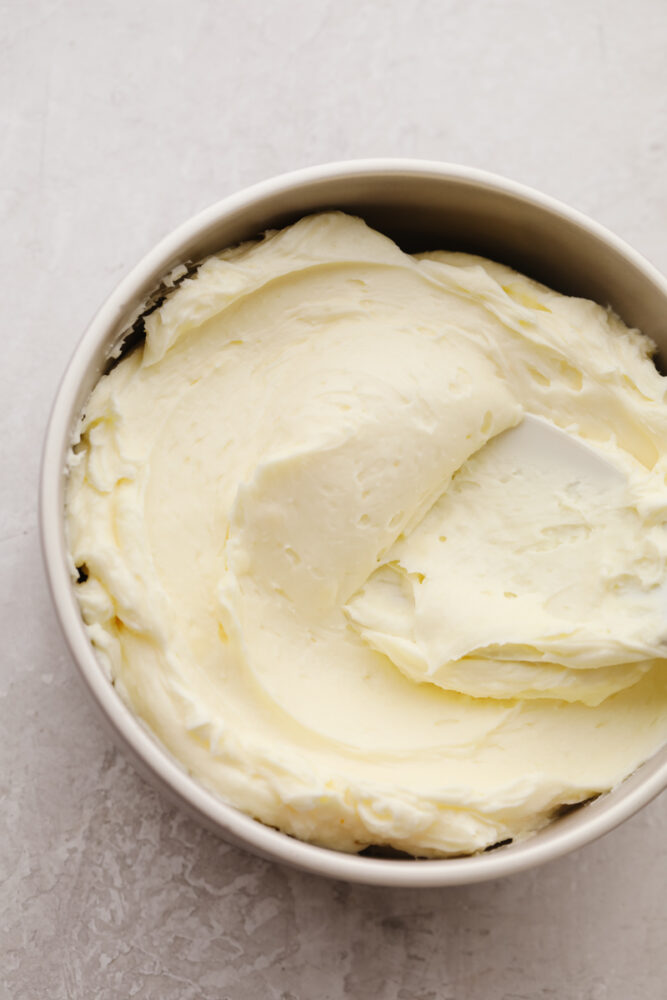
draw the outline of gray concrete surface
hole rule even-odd
[[[0,184],[3,360],[0,369],[0,601],[0,996],[14,1000],[140,998],[151,1000],[303,1000],[435,1000],[657,1000],[665,995],[667,795],[604,840],[551,866],[508,880],[449,891],[384,891],[330,883],[267,864],[215,840],[148,790],[101,732],[60,637],[43,580],[36,522],[37,466],[47,414],[63,367],[89,317],[125,271],[163,234],[207,203],[272,173],[329,159],[384,154],[447,159],[497,170],[562,198],[607,224],[667,271],[667,5],[661,0],[504,0],[368,2],[361,0],[193,0],[189,1],[6,0],[0,3]]]

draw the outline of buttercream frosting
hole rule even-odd
[[[100,379],[85,407],[70,456],[65,520],[77,594],[88,634],[119,693],[197,780],[236,807],[299,838],[347,851],[382,843],[421,856],[470,853],[541,828],[560,808],[613,788],[667,740],[667,601],[663,594],[667,548],[667,412],[664,380],[651,361],[652,344],[602,306],[556,293],[498,263],[461,253],[433,252],[411,256],[357,218],[326,212],[209,258],[145,319],[146,340]],[[610,483],[515,446],[526,414],[565,432],[617,471]]]

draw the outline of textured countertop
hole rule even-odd
[[[48,411],[64,365],[92,313],[129,267],[165,233],[205,205],[255,180],[313,162],[384,154],[451,160],[494,170],[558,196],[607,224],[667,272],[667,71],[667,7],[662,0],[471,0],[377,0],[209,0],[128,2],[4,0],[0,4],[0,186],[3,342],[1,387],[0,632],[0,997],[14,1000],[138,998],[149,1000],[304,1000],[467,1000],[657,1000],[665,995],[667,795],[595,845],[537,871],[476,887],[421,892],[373,889],[328,882],[258,860],[218,841],[164,802],[140,780],[101,730],[60,635],[43,579],[36,518],[37,465]]]

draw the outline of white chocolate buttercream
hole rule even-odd
[[[87,629],[121,696],[200,782],[243,811],[303,839],[352,852],[374,842],[422,855],[470,852],[536,831],[562,806],[612,788],[667,740],[667,600],[662,600],[667,552],[667,411],[664,380],[650,361],[651,343],[600,306],[554,293],[501,265],[460,253],[409,255],[356,218],[329,212],[207,260],[146,322],[146,341],[100,380],[87,403],[72,454],[67,493],[67,529],[73,564],[84,568],[77,591]],[[542,457],[523,458],[513,430],[527,413],[542,418],[593,450],[619,472],[610,487]]]

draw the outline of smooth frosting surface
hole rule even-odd
[[[563,297],[507,268],[467,254],[436,252],[411,257],[359,219],[328,212],[210,258],[146,319],[146,342],[100,380],[86,405],[71,458],[66,507],[68,539],[74,568],[81,568],[77,594],[92,641],[118,690],[191,773],[225,800],[291,835],[344,850],[384,843],[420,856],[476,851],[541,828],[560,806],[612,788],[667,741],[667,408],[664,381],[650,359],[652,344],[609,312],[585,300]],[[571,468],[522,444],[526,413],[561,429],[591,453]],[[599,458],[613,473],[608,481],[587,471]]]

